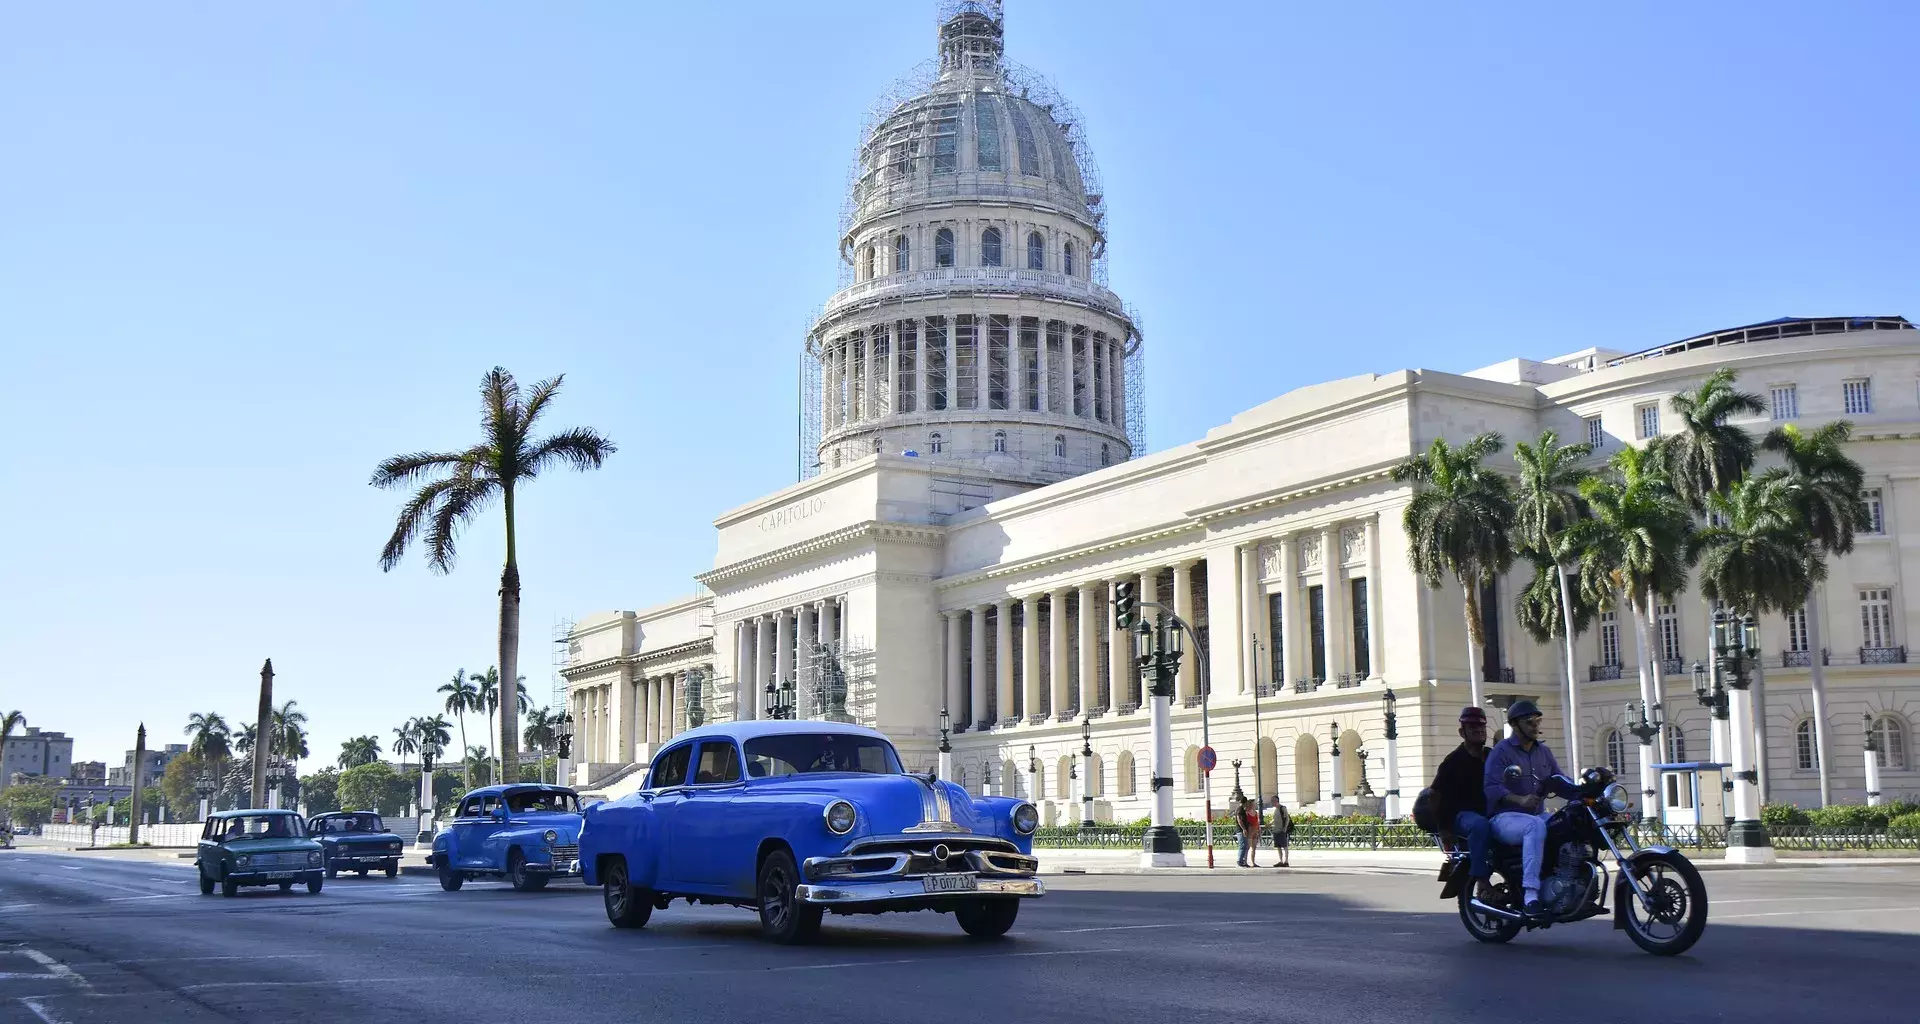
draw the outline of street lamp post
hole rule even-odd
[[[1666,726],[1663,706],[1657,701],[1650,704],[1643,699],[1627,701],[1626,712],[1629,717],[1627,728],[1639,741],[1642,747],[1643,820],[1656,823],[1664,820],[1660,812],[1659,773],[1653,766],[1662,762],[1664,752],[1655,754],[1654,742]],[[1632,719],[1637,713],[1638,721]]]
[[[572,775],[571,748],[574,737],[574,719],[570,713],[563,712],[554,726],[557,751],[555,774],[555,782],[559,785],[571,784]]]
[[[1029,748],[1028,769],[1029,778],[1028,791],[1028,800],[1037,802],[1040,798],[1037,782],[1038,764],[1035,746],[1030,744]]]
[[[1882,801],[1880,783],[1880,768],[1878,754],[1878,743],[1874,731],[1872,713],[1863,713],[1863,723],[1865,730],[1865,741],[1864,745],[1866,792],[1868,806],[1879,806]]]
[[[1262,739],[1260,723],[1260,693],[1259,670],[1262,646],[1256,629],[1252,636],[1252,679],[1254,738],[1255,809],[1252,848],[1254,852],[1249,858],[1257,863],[1257,852],[1265,798],[1263,790],[1262,758],[1260,746]]]
[[[1750,672],[1759,666],[1758,629],[1750,612],[1734,622],[1723,609],[1713,616],[1713,645],[1721,676],[1731,690],[1730,713],[1731,758],[1735,769],[1734,824],[1728,829],[1727,860],[1737,863],[1773,863],[1776,857],[1770,839],[1759,817],[1758,774],[1755,766],[1753,703]]]
[[[770,681],[765,690],[767,696],[768,718],[776,720],[793,720],[796,716],[796,691],[793,679],[788,679],[778,685]]]
[[[1083,748],[1081,754],[1081,824],[1083,828],[1090,828],[1095,824],[1094,815],[1094,782],[1096,775],[1091,744],[1090,716],[1083,716],[1082,730]]]
[[[421,837],[431,835],[434,810],[433,789],[434,769],[438,748],[433,742],[423,743],[421,750],[421,770],[419,804],[420,810],[416,832],[416,843]]]
[[[1345,783],[1345,773],[1339,745],[1339,732],[1337,723],[1329,723],[1331,741],[1331,782],[1332,788],[1330,806],[1330,816],[1339,816]]]
[[[1397,698],[1390,686],[1383,694],[1385,733],[1385,817],[1389,822],[1400,819],[1400,801],[1399,774],[1397,762],[1397,719],[1396,708]]]
[[[1140,622],[1134,627],[1135,659],[1140,666],[1148,690],[1152,739],[1151,782],[1153,797],[1150,824],[1143,839],[1142,867],[1184,867],[1186,863],[1177,829],[1174,825],[1170,704],[1174,694],[1175,671],[1184,653],[1179,619],[1173,613],[1164,611],[1158,623]]]
[[[1710,712],[1709,758],[1712,762],[1723,766],[1730,763],[1727,734],[1730,703],[1728,692],[1716,658],[1712,669],[1697,660],[1691,668],[1696,698],[1700,704]],[[1724,823],[1730,826],[1733,820],[1731,804],[1723,795],[1733,790],[1733,780],[1723,774],[1721,782]]]
[[[951,730],[951,721],[948,708],[943,705],[939,713],[938,720],[940,739],[938,751],[937,774],[942,779],[951,778],[953,774],[952,751],[950,740]]]

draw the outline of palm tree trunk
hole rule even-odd
[[[1462,579],[1463,602],[1467,631],[1468,655],[1468,671],[1470,687],[1470,704],[1477,708],[1482,705],[1481,650],[1476,600],[1472,587]]]
[[[1556,563],[1555,570],[1558,581],[1563,624],[1564,659],[1567,682],[1566,727],[1568,762],[1577,777],[1581,763],[1580,736],[1581,732],[1575,671],[1574,632],[1574,618],[1570,597],[1570,588],[1566,571]]]
[[[1652,650],[1647,631],[1647,619],[1630,599],[1627,606],[1633,620],[1642,704],[1650,709],[1653,699],[1652,671]],[[1653,820],[1656,812],[1655,802],[1658,795],[1658,782],[1653,766],[1657,761],[1650,742],[1642,741],[1639,771],[1642,793],[1643,818]]]
[[[467,739],[464,729],[464,707],[457,712],[461,737],[461,745],[463,752],[462,763],[464,788],[469,791],[474,788],[467,759],[463,754],[468,748]]]
[[[1830,746],[1828,742],[1826,692],[1820,625],[1821,613],[1819,589],[1816,585],[1805,603],[1808,630],[1810,677],[1816,745],[1816,758],[1819,775],[1821,807],[1831,806],[1832,801]]]
[[[499,660],[501,675],[501,715],[498,750],[502,767],[501,782],[517,782],[517,661],[520,627],[520,584],[515,537],[515,496],[511,480],[504,484],[502,495],[506,530],[506,549],[500,589]]]
[[[1770,786],[1769,755],[1765,723],[1766,714],[1764,672],[1764,658],[1757,658],[1755,662],[1751,679],[1751,699],[1753,720],[1751,724],[1750,741],[1755,745],[1754,768],[1757,778],[1757,793],[1760,804],[1764,807],[1770,800]]]
[[[1665,710],[1665,689],[1664,642],[1659,626],[1658,613],[1659,605],[1657,593],[1649,586],[1647,610],[1648,630],[1657,651],[1662,657],[1654,662],[1652,677],[1654,682],[1653,695],[1654,703]],[[1664,763],[1672,758],[1673,747],[1668,730],[1675,727],[1671,722],[1662,726],[1656,737],[1658,753],[1657,763]],[[1656,800],[1660,809],[1659,820],[1663,822],[1667,790],[1656,772]]]

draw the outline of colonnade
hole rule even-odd
[[[712,666],[698,666],[634,678],[634,667],[622,665],[617,681],[579,686],[569,694],[570,710],[575,723],[574,760],[589,763],[627,763],[640,759],[643,749],[666,741],[685,728],[685,696],[688,685],[696,679],[712,678]]]
[[[1259,679],[1259,685],[1305,692],[1331,681],[1340,686],[1383,677],[1385,666],[1380,518],[1377,512],[1356,521],[1332,522],[1240,544],[1243,617],[1258,640],[1258,651],[1243,650],[1243,680]]]
[[[735,621],[734,626],[734,678],[739,689],[735,695],[735,719],[742,720],[768,717],[768,685],[782,686],[793,682],[797,693],[800,668],[809,661],[814,645],[824,645],[834,650],[844,650],[845,596],[831,596]]]

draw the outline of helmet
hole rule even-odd
[[[1482,709],[1477,706],[1470,705],[1462,708],[1459,717],[1459,722],[1463,724],[1470,723],[1486,724],[1487,717]]]
[[[1509,723],[1528,717],[1534,717],[1542,714],[1537,705],[1531,700],[1522,699],[1516,701],[1508,708],[1507,715]]]

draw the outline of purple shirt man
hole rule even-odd
[[[1484,784],[1489,818],[1504,811],[1523,810],[1511,802],[1503,803],[1503,797],[1510,794],[1517,797],[1543,797],[1548,779],[1562,772],[1553,754],[1543,742],[1532,742],[1530,749],[1522,745],[1517,733],[1495,744],[1488,756],[1484,772]],[[1509,765],[1521,768],[1521,778],[1509,785],[1505,777],[1505,770]]]
[[[1543,716],[1533,700],[1517,700],[1508,708],[1508,720],[1515,733],[1495,746],[1487,759],[1483,780],[1493,835],[1502,844],[1520,847],[1522,854],[1522,883],[1526,913],[1533,916],[1545,913],[1539,903],[1540,873],[1543,858],[1547,816],[1541,812],[1541,801],[1548,780],[1560,771],[1554,756],[1539,738]],[[1506,777],[1510,767],[1518,767],[1520,777],[1509,783]]]

